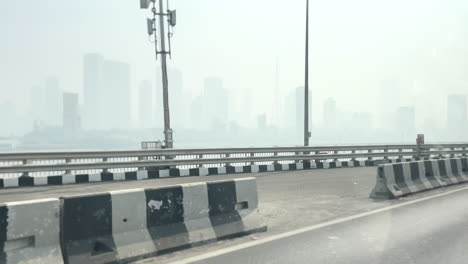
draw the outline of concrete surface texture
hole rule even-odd
[[[228,237],[250,234],[259,231],[266,231],[266,228],[257,209],[258,204],[256,182],[255,178],[240,179],[191,184],[184,184],[167,187],[139,189],[106,192],[97,194],[78,195],[61,198],[61,242],[65,262],[70,264],[93,263],[120,263],[155,255],[165,251],[190,247],[198,244],[211,242]]]
[[[140,261],[135,263],[139,264],[160,263],[176,263],[192,257],[234,246],[239,246],[243,244],[266,239],[302,228],[338,219],[385,208],[407,202],[463,188],[465,185],[456,185],[420,193],[408,197],[404,197],[397,200],[373,200],[368,198],[369,192],[375,184],[377,168],[355,168],[353,169],[336,169],[316,171],[306,171],[265,175],[257,177],[260,203],[259,208],[268,225],[268,232],[256,234],[252,236],[218,242],[214,244],[193,248]],[[248,261],[246,256],[232,263],[269,263],[265,258],[258,261]],[[226,259],[218,258],[216,263],[225,263]],[[317,245],[321,243],[328,243],[328,238],[324,241],[316,241]],[[277,254],[282,254],[279,248],[276,248]],[[305,263],[322,263],[310,261]],[[280,263],[271,259],[272,263]],[[412,216],[418,218],[417,213]],[[324,263],[335,263],[332,261]],[[282,263],[291,263],[287,261]]]
[[[305,263],[368,263],[391,264],[403,263],[426,264],[436,264],[440,263],[459,264],[467,263],[466,247],[468,243],[468,224],[466,220],[468,216],[468,188],[442,196],[414,203],[373,214],[340,222],[305,232],[263,243],[192,263],[202,264],[221,263]]]
[[[425,161],[409,162],[381,165],[379,167],[376,185],[369,196],[372,198],[381,198],[385,199],[398,197],[445,186],[468,182],[468,159],[464,158],[458,158],[456,159],[445,159]]]

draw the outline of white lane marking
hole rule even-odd
[[[273,241],[289,237],[303,233],[326,227],[341,223],[350,221],[372,215],[406,206],[422,202],[428,200],[444,196],[466,190],[468,190],[468,186],[462,188],[441,193],[426,197],[389,206],[371,211],[358,214],[314,225],[307,227],[261,239],[254,241],[247,242],[242,244],[222,249],[192,257],[182,260],[171,262],[169,264],[184,264],[191,263],[211,258],[247,248],[264,244]]]

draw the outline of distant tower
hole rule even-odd
[[[81,121],[79,115],[79,111],[78,94],[74,93],[63,93],[63,127],[64,137],[65,141],[75,141],[78,139],[81,128]]]
[[[100,129],[123,128],[129,128],[131,117],[130,113],[131,107],[131,102],[130,65],[126,63],[117,61],[107,60],[98,54],[86,54],[84,57],[84,64],[83,68],[84,74],[83,78],[84,90],[84,96],[85,126],[89,129]]]
[[[257,117],[257,127],[259,131],[265,132],[267,128],[267,122],[266,115],[264,114],[262,114]]]
[[[211,77],[213,78],[206,78],[204,82],[204,92],[203,96],[204,104],[204,110],[205,126],[211,128],[216,128],[217,126],[224,127],[228,122],[229,97],[228,92],[223,86],[223,80],[220,78]]]

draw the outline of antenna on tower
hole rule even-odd
[[[147,31],[150,37],[154,34],[155,42],[155,48],[156,60],[158,59],[158,55],[161,56],[161,65],[162,75],[163,93],[164,121],[165,148],[173,148],[173,139],[172,130],[170,126],[169,101],[167,67],[167,55],[171,56],[171,44],[170,40],[173,35],[173,28],[176,24],[176,10],[170,10],[168,6],[168,0],[166,0],[166,10],[164,10],[164,5],[163,0],[140,0],[140,9],[148,9],[151,5],[151,10],[153,15],[152,19],[148,18],[147,21]],[[159,17],[159,35],[156,29],[157,25],[156,18]],[[165,22],[167,24],[168,36],[165,35]],[[165,45],[166,37],[168,42],[168,50]],[[159,6],[155,5],[157,1],[159,1]],[[165,21],[165,16],[168,19]],[[158,43],[158,38],[159,40],[159,46]]]

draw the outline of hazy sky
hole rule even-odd
[[[323,103],[327,97],[335,97],[339,108],[345,111],[364,111],[379,114],[385,104],[391,108],[411,104],[415,105],[418,125],[432,115],[440,124],[445,117],[446,95],[450,93],[468,93],[468,4],[465,0],[330,0],[323,1],[311,0],[311,68],[310,72],[314,123],[321,123]],[[29,100],[29,90],[36,85],[43,85],[47,76],[58,76],[63,90],[82,92],[82,59],[84,53],[97,52],[108,58],[130,62],[133,94],[137,99],[138,83],[144,79],[154,80],[155,70],[153,45],[147,41],[145,19],[151,12],[139,9],[139,0],[86,0],[72,1],[50,0],[24,0],[20,1],[0,1],[0,103],[9,100],[23,107]],[[204,77],[217,76],[224,78],[225,87],[239,99],[246,90],[251,90],[253,107],[256,113],[271,112],[274,100],[275,74],[275,58],[278,57],[280,72],[279,81],[281,98],[303,84],[304,12],[305,0],[246,0],[230,1],[208,0],[172,0],[170,5],[178,11],[178,23],[173,41],[173,58],[169,65],[184,71],[184,88],[190,96],[200,94]],[[384,100],[381,95],[381,87],[384,80],[395,80],[399,85],[394,97]]]

